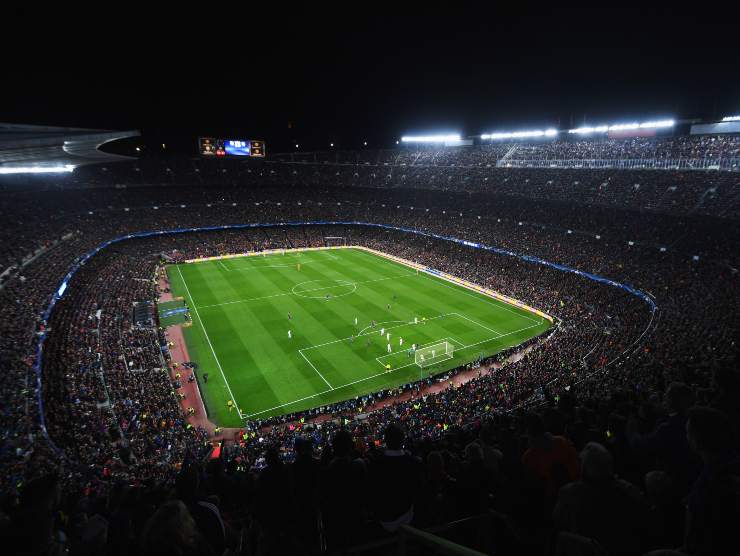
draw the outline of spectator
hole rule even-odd
[[[685,549],[689,554],[706,555],[722,553],[729,547],[736,547],[736,533],[735,528],[740,519],[740,457],[734,444],[729,420],[727,416],[715,409],[697,406],[692,408],[688,413],[687,433],[690,446],[701,458],[704,464],[700,474],[693,486],[688,498]]]
[[[660,424],[652,431],[646,434],[641,434],[636,431],[636,423],[632,421],[631,430],[628,434],[633,449],[644,454],[650,455],[656,459],[657,468],[667,472],[679,496],[685,496],[698,473],[700,465],[695,455],[690,450],[686,436],[687,413],[694,400],[691,389],[683,383],[674,382],[669,385],[665,394],[665,402],[668,413],[666,420]]]
[[[370,469],[370,480],[375,506],[375,514],[382,528],[389,532],[395,532],[402,525],[410,524],[414,517],[414,505],[419,492],[421,477],[421,469],[420,462],[408,452],[403,449],[404,433],[398,425],[392,424],[385,428],[384,437],[386,449],[372,461]]]
[[[294,442],[295,460],[290,466],[291,481],[295,503],[293,520],[294,526],[293,534],[297,537],[297,546],[305,547],[306,551],[314,551],[318,549],[317,543],[319,538],[318,528],[320,517],[319,506],[321,467],[319,461],[313,457],[313,440],[309,437],[297,437]]]
[[[195,523],[186,506],[180,500],[173,500],[162,505],[148,521],[142,535],[143,553],[148,556],[211,556],[216,554],[200,534]]]
[[[553,436],[545,430],[544,421],[540,415],[532,413],[527,416],[526,422],[529,447],[522,457],[522,464],[543,483],[546,499],[554,499],[560,487],[566,483],[577,479],[579,475],[578,455],[570,441],[563,436]]]
[[[365,500],[368,494],[365,483],[366,477],[366,466],[363,460],[353,457],[353,437],[347,430],[341,429],[334,434],[331,449],[332,457],[322,476],[321,508],[327,537],[327,541],[330,550],[339,550],[362,541],[362,526],[366,518]]]
[[[565,485],[559,492],[553,515],[554,519],[562,529],[596,540],[609,554],[618,555],[640,554],[645,547],[648,504],[644,497],[636,487],[614,476],[612,455],[601,445],[593,442],[586,445],[581,454],[582,475],[580,480]]]

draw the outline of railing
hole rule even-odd
[[[484,513],[441,524],[424,530],[406,525],[401,526],[395,535],[358,545],[346,550],[347,555],[360,556],[364,554],[391,553],[400,556],[405,556],[411,547],[423,546],[427,553],[446,556],[482,556],[493,551],[495,544],[494,538],[497,525],[505,528],[508,520],[506,516],[495,511],[491,510]],[[486,551],[484,552],[462,545],[441,536],[443,534],[453,534],[462,530],[468,532],[465,536],[473,544]]]
[[[726,171],[735,172],[740,171],[740,158],[719,158],[637,159],[510,159],[505,156],[494,163],[496,168],[552,168],[575,169],[614,169],[637,170],[649,169],[662,170],[677,170]],[[433,164],[416,164],[416,159],[410,163],[381,164],[365,162],[349,162],[294,160],[267,160],[266,163],[275,164],[286,164],[328,166],[402,168],[406,169],[423,168],[485,169],[491,167],[492,163],[443,165]]]
[[[436,554],[440,554],[446,556],[486,556],[482,552],[460,545],[444,538],[422,530],[409,526],[402,526],[400,531],[399,540],[399,549],[398,554],[402,556],[406,554],[407,544],[416,543],[428,548]]]
[[[740,171],[740,158],[679,158],[677,159],[533,159],[502,159],[497,162],[497,167],[508,168],[568,168],[577,169],[581,168],[592,169],[602,168],[607,169],[638,169],[681,170],[707,170]]]

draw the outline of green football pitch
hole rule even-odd
[[[510,348],[546,331],[552,323],[533,313],[443,279],[361,249],[347,248],[326,250],[291,251],[263,256],[247,256],[174,265],[167,268],[173,295],[186,297],[193,325],[183,330],[191,361],[197,362],[199,381],[211,420],[223,426],[239,426],[243,419],[258,419],[326,405],[410,382]],[[453,357],[429,366],[429,353],[422,369],[408,349],[413,345],[435,347],[444,342],[453,348]],[[207,385],[202,382],[202,373],[209,373]],[[234,409],[229,409],[227,401],[233,400]]]

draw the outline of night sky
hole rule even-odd
[[[209,2],[195,10],[173,9],[167,13],[154,13],[149,6],[129,6],[82,13],[45,13],[40,6],[8,18],[3,27],[16,30],[0,37],[5,57],[0,99],[0,122],[141,130],[150,143],[168,142],[174,150],[194,150],[197,135],[267,140],[268,150],[326,148],[331,140],[339,147],[391,146],[401,134],[452,130],[467,136],[487,132],[670,117],[714,118],[740,111],[740,50],[735,17],[681,15],[667,9],[638,10],[615,2],[599,9],[539,8],[517,4],[518,10],[492,7],[486,11],[465,2],[426,3],[413,7],[374,3],[291,9],[287,2],[274,12],[231,10],[228,3]]]

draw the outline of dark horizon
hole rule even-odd
[[[394,8],[391,17],[375,4],[372,14],[355,15],[345,8],[297,9],[289,14],[244,16],[197,22],[172,18],[150,22],[148,14],[112,24],[111,16],[88,28],[38,31],[22,55],[9,59],[0,112],[0,122],[141,130],[148,144],[169,143],[173,149],[194,153],[198,135],[266,140],[269,152],[292,149],[297,142],[302,149],[342,148],[391,146],[403,134],[445,131],[473,135],[485,132],[663,118],[717,118],[740,111],[740,60],[732,23],[681,16],[660,8],[626,13],[542,9],[518,13],[503,7],[492,12],[432,5],[426,9]],[[19,27],[33,18],[28,14],[18,15]],[[8,48],[20,39],[10,38]]]

